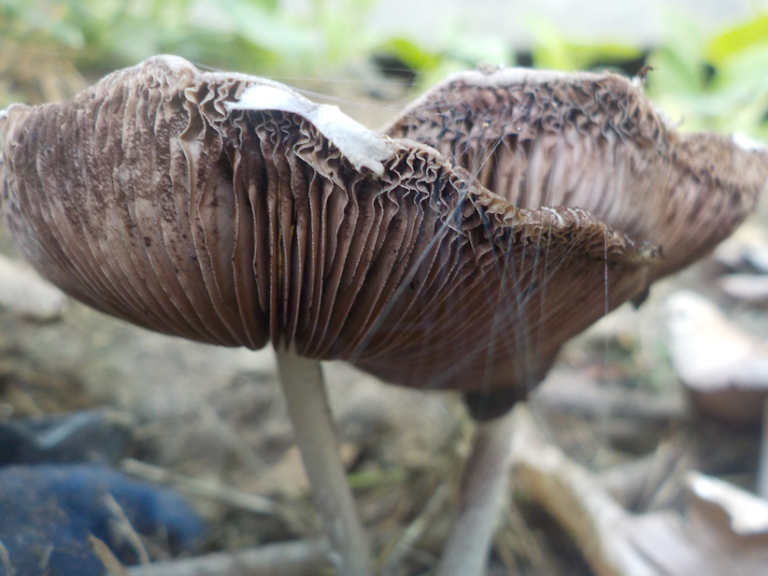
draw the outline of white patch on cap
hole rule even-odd
[[[449,83],[455,81],[461,81],[474,86],[504,86],[528,83],[535,84],[541,84],[549,82],[563,81],[576,83],[588,79],[597,79],[606,75],[587,72],[565,72],[517,67],[499,69],[490,71],[478,70],[463,71],[450,75],[444,83]]]
[[[391,157],[394,151],[389,142],[379,134],[366,128],[341,112],[338,107],[317,104],[287,89],[265,85],[255,85],[246,89],[239,101],[225,104],[228,109],[261,110],[283,111],[300,115],[311,123],[342,152],[345,157],[358,169],[363,166],[382,176],[384,169],[382,162]]]
[[[681,115],[677,121],[673,121],[671,117],[667,113],[661,109],[655,106],[652,107],[654,111],[664,127],[670,130],[675,130],[683,125],[685,120]]]
[[[766,150],[766,145],[750,138],[742,134],[733,134],[731,137],[731,141],[738,147],[746,151],[762,151]]]

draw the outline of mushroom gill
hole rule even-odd
[[[131,69],[112,74],[68,103],[10,107],[2,125],[5,218],[26,256],[40,272],[77,299],[107,313],[154,330],[212,344],[261,348],[271,340],[311,359],[348,359],[391,382],[410,386],[484,390],[513,384],[539,381],[562,344],[606,312],[641,291],[648,281],[648,264],[657,259],[653,248],[612,230],[583,208],[515,207],[474,180],[472,175],[431,147],[365,133],[375,150],[347,135],[325,135],[337,125],[312,116],[313,105],[289,89],[261,79],[226,73],[201,73],[179,58],[157,57]],[[355,149],[378,158],[369,166],[362,165]],[[487,176],[479,182],[497,184]]]
[[[458,389],[482,399],[499,392],[504,398],[485,415],[499,415],[544,377],[561,345],[615,306],[641,295],[653,280],[680,268],[713,247],[747,215],[768,178],[767,153],[742,149],[726,138],[708,135],[683,136],[666,126],[636,87],[614,75],[540,73],[516,70],[458,75],[427,94],[401,115],[384,137],[364,128],[331,107],[315,105],[284,85],[240,74],[200,72],[184,60],[166,55],[110,75],[69,102],[32,107],[14,105],[1,116],[3,212],[14,237],[33,266],[67,293],[102,311],[153,330],[211,344],[260,348],[268,343],[306,359],[345,359],[393,383],[415,387]],[[489,512],[501,497],[505,425],[479,433],[477,492]],[[487,548],[494,517],[480,514],[461,526],[457,556],[468,542],[474,564],[450,564],[440,574],[475,574]],[[340,532],[331,511],[326,513],[326,531],[340,555],[341,574],[364,574],[367,555],[344,545],[344,536],[359,530],[351,513]],[[286,379],[319,382],[308,363],[289,369],[280,361],[294,427],[306,418],[290,408],[311,409]],[[334,464],[334,480],[319,488],[329,456],[324,452],[310,478],[316,491],[343,480],[341,464]],[[334,448],[329,426],[315,447],[302,446],[303,456]],[[313,419],[330,422],[321,393]],[[332,506],[350,511],[348,491]]]
[[[478,183],[517,207],[533,209],[543,206],[575,206],[587,211],[616,231],[661,247],[663,256],[650,264],[650,281],[679,270],[709,252],[735,229],[754,207],[768,175],[768,153],[739,145],[737,139],[708,133],[686,134],[673,130],[643,94],[639,83],[611,73],[565,73],[514,68],[484,72],[480,70],[456,74],[418,99],[394,120],[386,132],[392,137],[412,139],[441,151],[456,165],[474,171]]]

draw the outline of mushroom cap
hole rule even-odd
[[[383,136],[360,126],[333,107],[316,105],[279,83],[239,74],[200,72],[181,58],[162,56],[108,76],[69,103],[10,107],[0,122],[4,214],[15,239],[33,266],[67,293],[104,312],[156,331],[212,344],[261,348],[269,341],[314,359],[345,359],[389,381],[407,386],[485,391],[508,387],[521,397],[545,374],[562,344],[611,309],[643,292],[652,279],[684,263],[660,258],[657,243],[689,239],[674,226],[706,232],[706,240],[684,251],[692,258],[729,233],[751,207],[767,176],[765,153],[742,150],[725,138],[704,136],[694,143],[723,149],[719,162],[702,161],[683,137],[666,128],[635,87],[613,75],[544,76],[499,87],[476,73],[466,74],[475,84],[453,79],[424,96]],[[471,171],[490,141],[495,152],[477,175]],[[488,99],[489,91],[505,103],[497,115]],[[446,119],[452,141],[435,128]],[[685,201],[697,206],[679,215]],[[453,102],[456,86],[466,95]]]
[[[412,103],[385,131],[391,136],[412,139],[438,149],[455,164],[475,172],[479,183],[517,207],[576,206],[593,214],[615,230],[661,247],[664,257],[653,262],[650,281],[677,271],[705,255],[732,232],[754,208],[760,192],[767,187],[768,153],[759,145],[742,138],[705,133],[687,134],[677,132],[643,95],[641,84],[613,73],[567,73],[516,68],[484,72],[479,70],[456,74]]]

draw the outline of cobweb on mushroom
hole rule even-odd
[[[573,198],[581,182],[563,186],[564,174],[582,170],[582,166],[571,165],[580,158],[569,148],[581,146],[580,142],[558,133],[557,123],[541,138],[541,118],[529,118],[537,106],[520,97],[516,102],[508,93],[497,97],[492,91],[469,85],[464,91],[445,89],[445,93],[424,97],[390,127],[389,132],[395,136],[411,138],[438,149],[456,165],[468,169],[470,178],[519,208],[532,209],[568,205],[584,208],[590,205],[584,199]],[[531,323],[537,323],[537,317],[525,314],[526,306],[534,293],[540,292],[539,319],[544,315],[549,298],[563,298],[561,294],[547,294],[548,280],[568,256],[568,249],[555,260],[550,258],[549,241],[552,232],[550,223],[548,229],[541,228],[532,238],[536,245],[530,274],[521,278],[516,275],[521,263],[515,260],[527,258],[526,252],[518,250],[510,241],[497,261],[503,286],[494,294],[489,292],[488,297],[495,299],[496,315],[488,327],[492,335],[504,321],[513,323],[517,332],[516,347],[523,349],[523,362],[516,363],[517,374],[509,377],[529,390],[538,383],[541,371],[531,372],[526,368],[536,364],[541,346],[542,331],[532,330]],[[489,366],[497,355],[516,355],[502,344],[486,346],[469,342],[463,360],[484,354]],[[614,188],[620,188],[624,184],[600,173],[615,168],[605,163],[592,168],[598,175],[596,186],[602,186],[600,197],[611,199]],[[604,289],[603,314],[609,311],[609,289],[608,242],[607,231],[603,234],[604,250]],[[436,375],[429,387],[440,387],[440,380],[450,375]],[[528,95],[535,98],[536,91],[546,92],[533,84]],[[574,248],[578,239],[571,241]]]
[[[566,340],[628,299],[641,300],[652,281],[676,271],[708,252],[733,229],[750,210],[763,179],[757,158],[742,154],[727,137],[704,134],[682,135],[670,128],[634,82],[612,74],[577,73],[573,74],[519,69],[459,73],[423,95],[390,124],[386,133],[394,137],[412,139],[442,152],[458,169],[468,170],[467,181],[478,184],[531,218],[532,226],[522,236],[508,235],[506,244],[491,244],[499,256],[495,261],[501,286],[484,285],[496,315],[488,325],[490,340],[467,341],[453,369],[484,355],[488,371],[475,377],[485,378],[503,354],[514,358],[506,385],[516,385],[512,400],[519,399],[544,376],[558,349]],[[575,287],[557,276],[564,266],[574,266],[572,259],[602,276],[601,283],[593,282],[590,293],[602,295],[602,301],[574,299]],[[564,330],[545,326],[552,314],[581,316]],[[440,387],[452,374],[434,374],[426,387]],[[503,335],[505,324],[512,324],[516,337],[493,339],[493,334]],[[563,214],[576,215],[576,226],[563,228]],[[484,220],[489,238],[497,233],[491,217]],[[479,391],[499,388],[498,374],[494,382],[485,382]],[[387,306],[392,309],[406,288],[404,283]],[[555,253],[550,250],[554,233],[559,248]],[[595,256],[602,258],[602,267],[594,267]],[[441,233],[448,234],[448,222]]]

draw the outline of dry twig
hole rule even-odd
[[[278,515],[279,504],[265,497],[240,491],[236,488],[208,480],[203,480],[175,474],[165,469],[132,459],[124,459],[121,465],[123,471],[130,475],[158,484],[169,485],[183,492],[223,502],[238,508],[262,515]]]
[[[16,572],[11,563],[10,556],[6,548],[0,539],[0,561],[6,572],[10,576],[15,576]]]
[[[768,398],[764,399],[763,414],[763,422],[760,453],[759,457],[756,487],[756,492],[764,499],[768,500]]]
[[[95,554],[100,560],[111,576],[129,576],[128,572],[122,565],[112,552],[108,545],[98,538],[90,534],[88,538],[89,539],[89,543]]]
[[[267,545],[257,548],[228,553],[217,553],[188,559],[157,563],[147,566],[141,566],[129,569],[126,576],[313,576],[327,573],[331,567],[327,541],[314,539]]]
[[[121,535],[125,537],[138,556],[140,563],[144,565],[150,564],[150,557],[140,537],[131,524],[120,505],[111,494],[106,494],[104,498],[105,505],[113,516],[115,528]]]
[[[628,540],[629,514],[605,492],[596,478],[568,458],[556,446],[546,443],[527,409],[521,405],[516,408],[513,455],[514,480],[516,487],[526,493],[546,509],[570,534],[595,572],[600,576],[659,576],[657,570],[649,564]]]
[[[384,561],[382,570],[383,574],[395,574],[400,563],[418,542],[425,530],[440,512],[448,500],[451,493],[451,485],[442,483],[435,491],[427,502],[420,514],[410,524],[403,533],[400,539],[396,542],[391,551]]]

